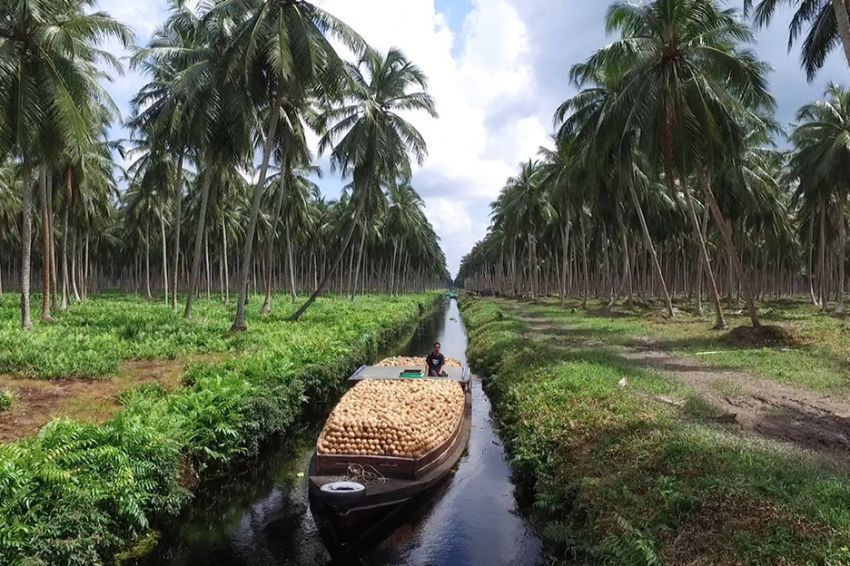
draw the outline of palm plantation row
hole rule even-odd
[[[754,326],[759,326],[756,300],[766,295],[806,294],[825,309],[831,300],[844,305],[847,253],[846,233],[850,156],[850,90],[832,85],[820,100],[803,107],[786,133],[773,117],[775,104],[767,82],[768,68],[749,47],[754,34],[740,11],[711,0],[658,0],[642,5],[618,2],[609,7],[605,25],[620,37],[571,69],[571,77],[579,91],[555,111],[555,149],[543,148],[510,179],[493,205],[490,231],[462,262],[460,276],[467,287],[533,297],[549,294],[602,297],[611,304],[622,298],[631,307],[636,295],[664,300],[669,317],[676,313],[671,301],[679,295],[695,299],[701,313],[703,294],[713,306],[717,328],[726,327],[722,303],[742,300]],[[808,22],[812,26],[803,47],[803,63],[811,79],[833,46],[850,43],[845,2],[831,2],[799,2],[791,39],[795,40]],[[746,2],[756,25],[767,25],[779,1],[765,0],[753,6]],[[774,141],[789,137],[790,150],[780,150]]]
[[[87,291],[116,286],[153,295],[159,291],[176,311],[179,292],[185,296],[184,317],[191,317],[194,298],[199,290],[237,296],[234,330],[244,329],[248,290],[265,291],[264,311],[270,310],[273,290],[285,287],[295,301],[299,289],[315,291],[293,318],[297,319],[323,290],[400,292],[439,284],[448,276],[436,234],[423,213],[423,202],[411,185],[411,157],[421,163],[427,151],[424,139],[398,112],[422,111],[437,116],[423,73],[397,50],[379,54],[347,25],[308,2],[275,0],[218,1],[193,10],[177,0],[146,48],[136,48],[129,28],[102,12],[91,12],[91,0],[36,0],[0,6],[0,276],[7,287],[20,281],[22,328],[31,329],[30,294],[33,283],[42,293],[42,319],[49,322],[52,310],[85,298]],[[130,64],[149,79],[133,100],[132,114],[126,123],[133,137],[121,143],[107,140],[107,129],[121,118],[103,86],[105,68],[121,73],[123,64],[101,46],[109,39],[135,51]],[[351,181],[338,201],[325,201],[313,180],[320,174],[306,142],[309,130],[320,136],[319,151],[330,153],[331,167]],[[112,157],[119,152],[130,165],[122,171]],[[346,62],[335,46],[354,53],[355,63]]]

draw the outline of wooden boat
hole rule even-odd
[[[418,458],[404,458],[385,456],[363,456],[314,453],[309,466],[309,493],[311,508],[323,539],[331,552],[338,556],[356,555],[382,538],[394,525],[392,518],[411,501],[424,495],[448,475],[466,450],[471,430],[472,400],[467,367],[445,369],[446,376],[438,378],[427,378],[457,381],[464,392],[464,411],[457,427],[448,439],[432,451]],[[354,382],[370,379],[422,379],[421,374],[395,367],[362,366],[349,379]],[[372,470],[373,478],[352,477],[351,470]]]

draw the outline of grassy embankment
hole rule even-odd
[[[109,379],[126,359],[174,357],[193,352],[230,352],[226,360],[192,365],[183,378],[183,386],[169,392],[158,383],[131,389],[121,395],[122,410],[102,427],[63,419],[50,423],[35,437],[0,446],[0,564],[92,564],[106,561],[179,511],[189,499],[198,478],[225,471],[233,461],[256,454],[263,440],[275,432],[287,430],[298,420],[308,402],[326,398],[341,388],[343,376],[406,334],[422,312],[438,300],[438,293],[398,297],[361,297],[354,303],[341,299],[323,299],[297,324],[283,321],[292,307],[279,304],[275,315],[249,318],[249,332],[228,336],[231,310],[213,302],[200,302],[194,320],[186,323],[164,306],[125,296],[96,297],[57,316],[54,325],[39,325],[32,334],[19,333],[13,300],[0,302],[0,371],[43,377],[87,376]],[[262,303],[254,297],[252,313]]]
[[[538,306],[482,300],[465,300],[461,306],[470,334],[469,358],[471,365],[489,376],[488,388],[501,419],[518,483],[533,493],[534,513],[540,519],[548,551],[560,561],[626,564],[850,564],[850,470],[834,460],[742,434],[713,420],[711,410],[695,400],[678,407],[656,401],[657,396],[690,397],[685,385],[635,364],[622,355],[623,347],[641,335],[666,340],[670,347],[686,350],[715,346],[721,338],[687,321],[676,328],[636,318],[600,319],[552,305]],[[822,344],[803,352],[733,352],[713,361],[743,368],[759,367],[766,377],[828,389],[839,387],[827,369],[834,357],[819,359],[818,347],[846,353],[836,336],[834,345]],[[825,328],[842,322],[802,323],[803,334]],[[530,328],[530,321],[549,325],[550,340]],[[808,363],[815,380],[800,370]],[[624,377],[629,381],[626,389],[617,385]]]

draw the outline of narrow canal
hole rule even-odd
[[[322,543],[308,505],[306,471],[319,430],[313,426],[296,438],[272,447],[260,459],[245,468],[242,474],[222,482],[207,482],[182,522],[171,532],[165,533],[156,550],[142,564],[205,565],[336,565]],[[459,566],[464,565],[534,565],[541,562],[540,541],[517,509],[506,456],[490,415],[491,407],[477,376],[473,376],[473,427],[468,449],[455,471],[423,501],[413,505],[400,516],[398,528],[359,561],[364,566],[393,565]],[[421,324],[408,344],[393,354],[424,357],[435,341],[441,342],[444,354],[466,361],[466,332],[454,299]]]

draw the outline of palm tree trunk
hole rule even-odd
[[[392,297],[395,293],[396,263],[396,259],[398,247],[398,242],[396,238],[393,238],[393,252],[391,262],[389,278],[389,293]]]
[[[365,225],[362,228],[361,240],[359,246],[354,274],[354,278],[350,299],[354,300],[356,294],[362,266],[365,243],[367,231]]]
[[[719,208],[708,180],[707,173],[702,173],[701,178],[701,184],[712,215],[721,232],[731,264],[730,269],[734,269],[743,293],[747,310],[753,328],[760,328],[760,323],[753,296],[750,278],[745,272],[734,244],[731,227]],[[735,291],[730,287],[730,295]]]
[[[49,244],[51,293],[51,310],[57,309],[57,264],[55,246],[53,216],[53,177],[50,173],[48,176],[47,199],[48,240]]]
[[[826,282],[826,275],[827,271],[826,266],[826,205],[824,202],[820,209],[820,233],[819,264],[819,296],[822,311],[826,311],[827,307]]]
[[[703,286],[705,282],[704,273],[704,264],[702,258],[700,257],[698,262],[697,271],[697,311],[699,316],[703,316],[704,312],[702,301]],[[707,236],[707,233],[709,217],[709,210],[705,208],[702,221],[701,230],[704,240]]]
[[[146,223],[145,246],[145,275],[146,297],[147,301],[152,301],[153,299],[151,291],[150,270],[150,229],[149,222]]]
[[[675,312],[673,308],[671,299],[656,251],[655,247],[650,234],[648,228],[637,193],[634,187],[634,182],[631,178],[628,183],[629,190],[635,211],[638,217],[645,243],[649,251],[655,272],[663,291],[666,307],[670,318],[675,318]]]
[[[273,258],[271,253],[267,253],[265,263],[266,268],[263,274],[264,291],[265,295],[263,304],[260,311],[260,314],[265,315],[270,314],[272,310],[273,270]]]
[[[168,265],[166,229],[164,214],[164,210],[160,210],[161,243],[162,261],[162,268],[164,295],[166,304],[167,306],[169,300],[168,277]]]
[[[632,310],[634,309],[633,294],[633,285],[630,259],[629,254],[628,237],[626,233],[626,229],[622,215],[622,209],[619,203],[615,203],[615,207],[618,226],[621,236],[621,242],[623,249],[623,277],[627,292],[627,307]]]
[[[83,267],[82,278],[82,294],[83,300],[86,300],[88,296],[89,266],[89,234],[87,233],[85,238],[84,251],[84,258],[82,263]]]
[[[66,174],[66,197],[63,208],[62,247],[61,259],[62,265],[62,295],[61,310],[67,310],[68,306],[68,298],[70,290],[69,279],[68,252],[69,216],[69,212],[71,201],[73,184],[73,174],[71,168],[69,167]]]
[[[75,304],[80,302],[80,296],[77,283],[77,260],[78,256],[77,235],[77,230],[71,230],[71,262],[70,275],[71,291],[72,289]]]
[[[528,255],[528,283],[529,295],[532,301],[536,301],[536,293],[534,275],[535,260],[534,257],[532,241],[533,236],[530,230],[527,239],[527,248],[526,252]]]
[[[184,314],[184,319],[191,319],[195,293],[198,285],[198,279],[200,268],[200,263],[203,245],[205,223],[211,182],[212,180],[212,168],[208,168],[203,172],[204,178],[202,185],[201,202],[197,226],[188,288],[187,293],[187,299]]]
[[[848,15],[848,9],[846,0],[832,0],[833,9],[834,9],[839,36],[841,37],[842,44],[848,64],[850,64],[850,15]]]
[[[245,237],[242,261],[237,283],[239,290],[239,295],[235,319],[230,331],[240,331],[247,330],[245,319],[245,306],[247,299],[247,285],[252,256],[253,244],[262,198],[265,190],[266,178],[271,156],[275,141],[275,136],[280,114],[281,100],[276,100],[272,109],[258,181],[254,195]]]
[[[45,165],[41,170],[39,183],[42,219],[42,241],[43,245],[42,256],[42,283],[43,287],[42,298],[42,306],[41,321],[46,322],[53,321],[50,310],[51,306],[50,291],[50,243],[48,206],[47,187],[47,168]]]
[[[683,183],[682,187],[685,194],[687,207],[698,243],[708,278],[708,286],[714,306],[715,312],[715,329],[723,329],[727,328],[721,305],[720,297],[718,292],[715,278],[707,248],[696,212],[694,203],[694,199],[689,187]]]
[[[838,194],[838,292],[838,312],[844,312],[844,266],[847,256],[847,228],[845,224],[847,207],[847,196],[843,191]]]
[[[223,277],[224,299],[225,304],[229,303],[229,270],[228,247],[226,225],[224,215],[222,215],[221,223],[222,235],[222,247],[223,263],[222,267]]]
[[[814,257],[815,253],[814,226],[815,225],[814,216],[809,218],[808,237],[808,279],[810,298],[813,306],[819,306],[819,302],[814,290]]]
[[[589,289],[590,285],[589,281],[588,252],[586,238],[586,233],[585,220],[583,211],[579,211],[579,220],[582,244],[583,282],[584,280],[582,303],[583,308],[586,308],[589,294]]]
[[[205,258],[206,286],[207,301],[211,299],[211,266],[209,250],[209,234],[206,234],[204,238]]]
[[[277,227],[280,222],[282,209],[286,188],[286,180],[288,176],[289,169],[288,160],[284,154],[283,159],[283,170],[280,179],[280,185],[272,219],[272,232],[269,236],[267,255],[269,263],[273,261],[274,253],[275,234]],[[272,287],[270,283],[267,289],[264,303],[261,309],[261,313],[266,314],[270,313],[272,309]]]
[[[569,217],[569,208],[567,208],[567,218],[562,228],[562,237],[561,264],[560,268],[561,272],[560,283],[560,301],[561,307],[564,307],[566,299],[567,289],[568,263],[569,244],[571,223]]]
[[[182,195],[183,163],[184,155],[181,149],[179,153],[175,175],[175,224],[174,241],[172,253],[172,286],[171,307],[173,311],[177,311],[177,298],[178,288],[180,247],[181,241],[182,213]]]
[[[290,226],[288,222],[285,228],[285,232],[287,251],[287,259],[289,267],[290,288],[291,294],[291,300],[294,305],[297,301],[296,281],[295,272],[295,264],[293,260],[293,254],[291,242]]]
[[[23,169],[22,182],[22,230],[21,234],[22,252],[21,277],[21,326],[23,330],[28,331],[32,329],[32,323],[30,309],[30,282],[31,273],[30,268],[32,236],[32,190],[31,173],[29,168],[26,164]]]

